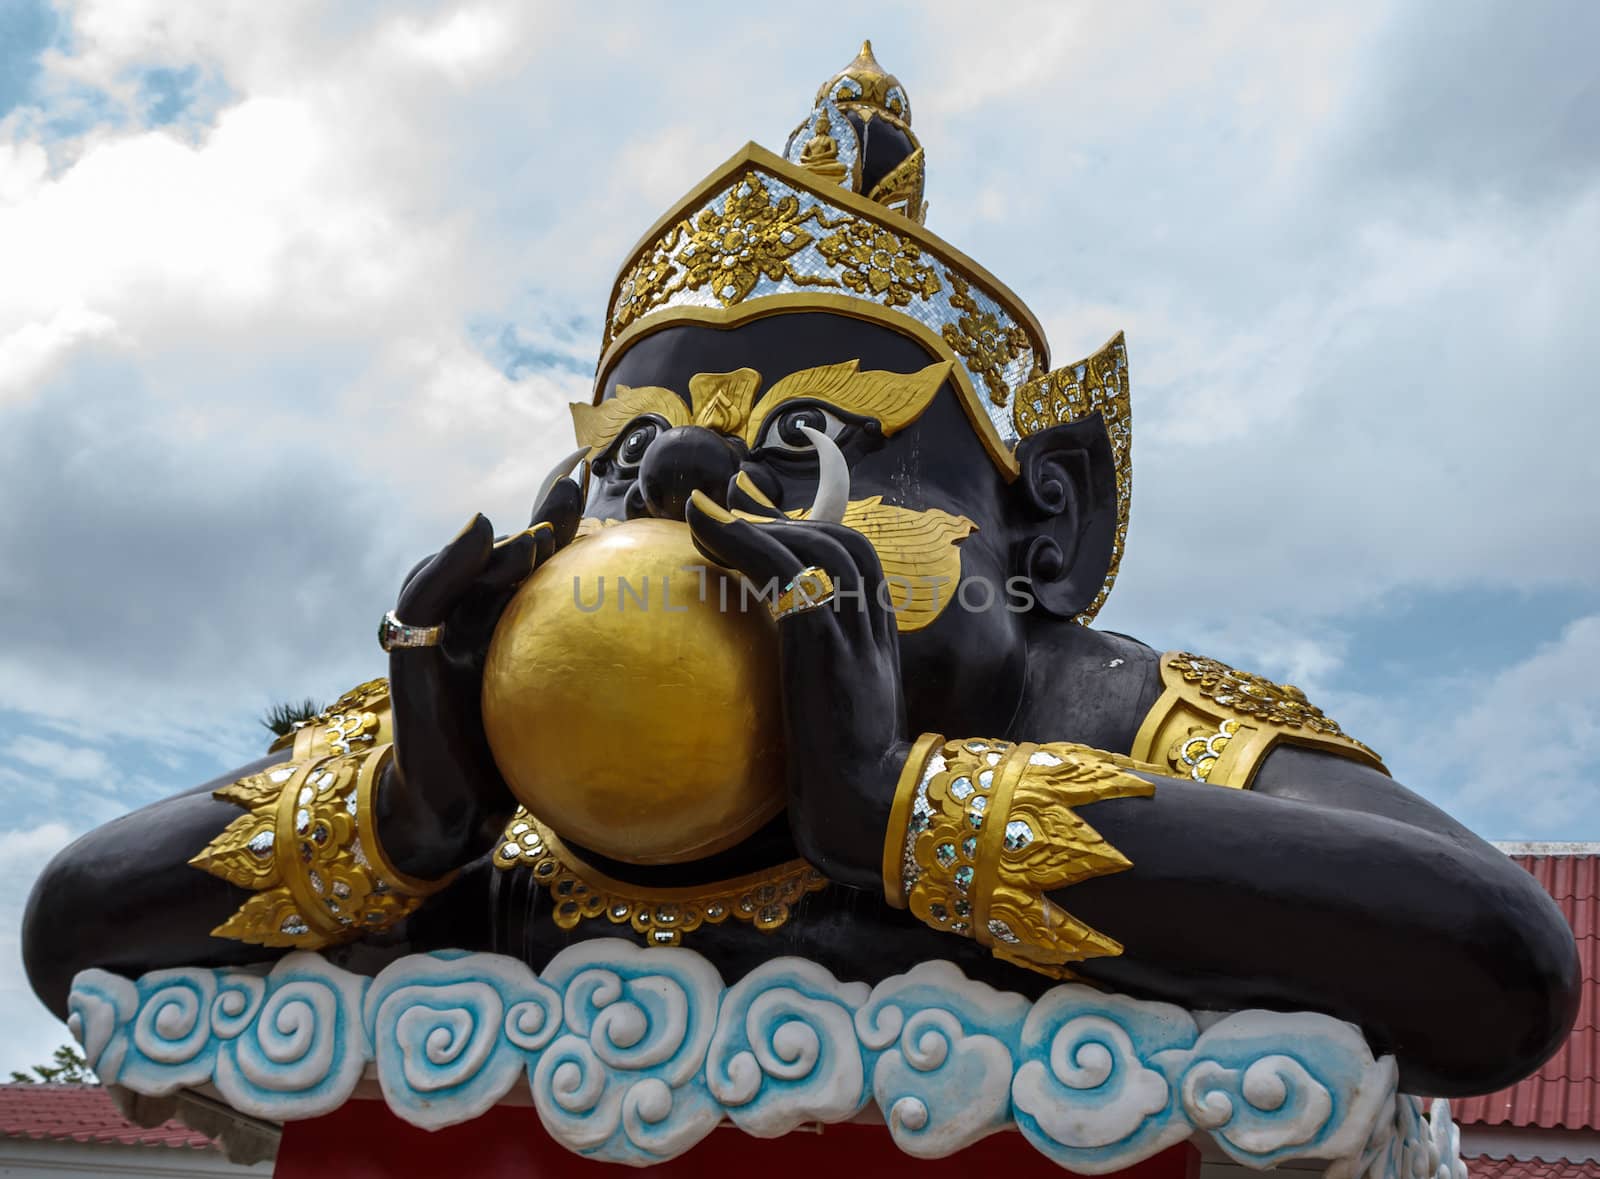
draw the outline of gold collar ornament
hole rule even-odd
[[[653,945],[680,945],[684,936],[706,924],[721,924],[731,917],[768,933],[788,922],[794,905],[806,895],[826,887],[828,881],[805,860],[793,860],[763,871],[716,883],[678,888],[648,888],[613,879],[584,863],[560,842],[555,833],[519,806],[494,851],[492,861],[498,870],[528,869],[536,881],[550,892],[552,919],[560,930],[575,930],[582,922],[603,918],[614,925],[628,925]]]
[[[932,356],[950,363],[949,379],[992,461],[1008,480],[1020,472],[1014,451],[1022,438],[1098,411],[1107,425],[1117,470],[1118,524],[1112,559],[1102,590],[1078,621],[1089,622],[1110,592],[1123,552],[1131,498],[1131,419],[1125,343],[1120,332],[1089,357],[1052,370],[1043,329],[1028,307],[997,278],[923,226],[926,156],[911,129],[911,109],[904,87],[878,64],[868,43],[855,60],[826,84],[780,156],[749,143],[706,177],[655,223],[625,260],[614,283],[604,329],[594,406],[605,411],[606,376],[620,355],[643,336],[679,324],[729,326],[781,312],[819,310],[875,321],[921,343]],[[912,144],[912,152],[869,192],[862,192],[861,138],[854,119],[865,129],[878,119],[896,128]]]

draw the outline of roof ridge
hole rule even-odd
[[[1580,1161],[1561,1156],[1550,1158],[1535,1154],[1525,1158],[1514,1155],[1495,1155],[1485,1154],[1469,1155],[1464,1153],[1460,1156],[1463,1162],[1478,1161],[1496,1163],[1506,1163],[1526,1165],[1536,1163],[1546,1166],[1560,1166],[1573,1168],[1579,1170],[1588,1170],[1587,1161]]]
[[[1600,857],[1600,842],[1590,841],[1493,841],[1492,846],[1509,856],[1545,857],[1570,856]]]

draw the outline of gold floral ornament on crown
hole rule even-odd
[[[924,227],[926,154],[911,129],[911,106],[903,86],[877,62],[869,42],[852,62],[826,82],[780,156],[748,143],[657,220],[619,270],[606,319],[594,408],[606,405],[607,374],[619,356],[644,335],[679,324],[731,326],[770,314],[821,310],[877,322],[921,344],[930,355],[951,362],[950,382],[986,453],[1008,481],[1019,473],[1015,450],[1021,438],[1098,411],[1110,434],[1117,473],[1117,532],[1106,582],[1079,622],[1091,620],[1111,590],[1124,548],[1131,501],[1131,429],[1125,345],[1120,334],[1093,356],[1052,370],[1044,331],[1027,306],[996,277]],[[895,128],[913,148],[869,193],[861,191],[861,133],[880,121]]]

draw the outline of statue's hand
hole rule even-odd
[[[781,617],[778,622],[787,748],[790,822],[801,853],[834,881],[879,889],[884,832],[896,782],[908,749],[896,624],[882,591],[884,575],[875,550],[863,534],[842,525],[790,520],[735,487],[730,502],[756,519],[735,516],[698,492],[691,500],[686,513],[697,546],[711,561],[736,570],[760,587],[774,580],[780,591],[809,567],[824,570],[835,588],[832,600]]]
[[[574,480],[559,480],[535,510],[529,529],[496,542],[490,521],[478,514],[450,543],[411,572],[393,613],[408,627],[444,626],[439,644],[432,646],[394,649],[389,657],[399,789],[384,792],[397,814],[382,830],[386,847],[402,868],[424,878],[440,874],[481,851],[494,838],[514,803],[490,753],[481,718],[481,679],[486,652],[499,618],[518,587],[538,565],[572,540],[579,525],[583,496]]]

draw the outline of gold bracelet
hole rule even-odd
[[[265,946],[315,949],[385,930],[415,910],[424,898],[443,887],[452,877],[430,882],[404,875],[388,860],[375,829],[375,795],[394,748],[386,744],[350,753],[270,767],[213,792],[215,797],[243,807],[248,813],[235,819],[188,863],[254,892],[230,919],[212,931],[213,935]]]
[[[1047,894],[1088,878],[1128,869],[1132,864],[1072,808],[1111,798],[1151,796],[1155,786],[1128,771],[1160,772],[1130,758],[1064,742],[1041,745],[979,739],[951,741],[929,733],[914,745],[896,790],[884,852],[885,894],[890,904],[907,909],[930,927],[977,940],[999,958],[1054,977],[1071,977],[1066,963],[1122,953],[1121,943],[1078,920],[1052,902]]]

